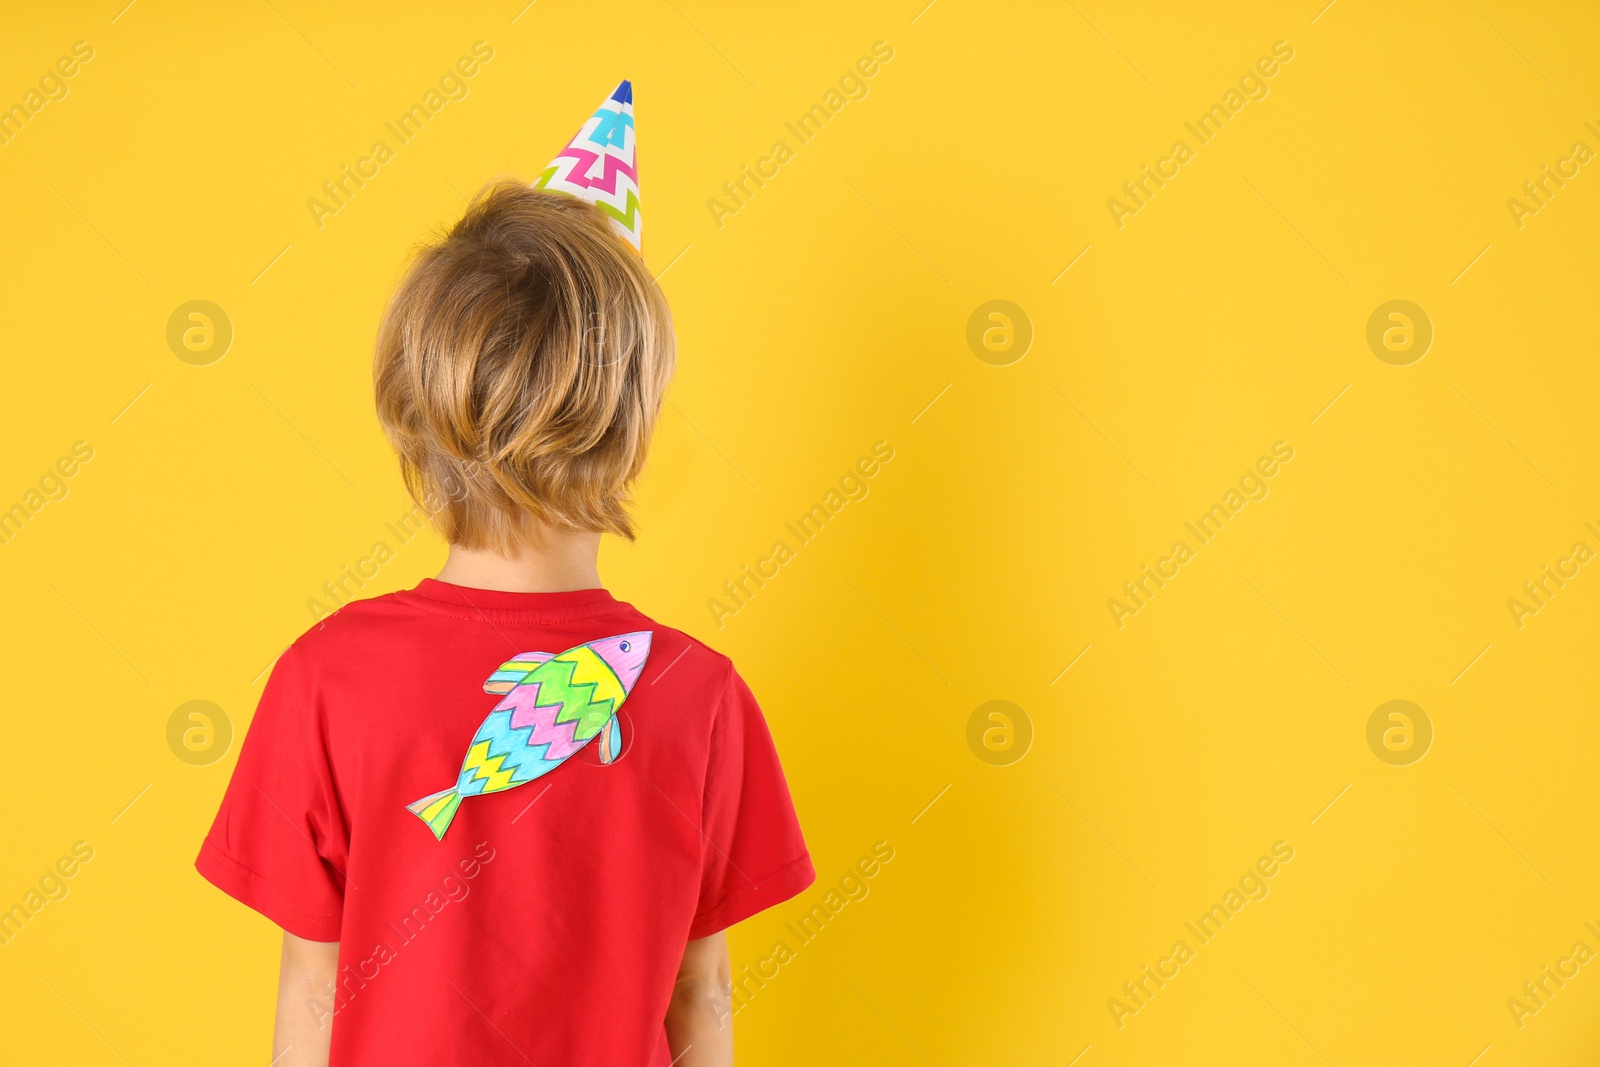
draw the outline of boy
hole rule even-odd
[[[374,366],[378,412],[411,491],[451,546],[443,571],[410,590],[349,604],[302,636],[275,665],[197,869],[215,885],[284,927],[274,1067],[504,1064],[707,1067],[732,1063],[726,926],[800,893],[815,878],[770,737],[755,700],[726,657],[646,617],[602,588],[596,566],[601,532],[632,537],[625,492],[640,470],[675,358],[667,306],[640,258],[630,89],[625,81],[537,183],[488,186],[443,240],[424,250],[399,287],[380,330]]]

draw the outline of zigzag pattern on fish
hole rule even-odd
[[[544,675],[539,681],[526,683],[514,689],[496,706],[495,710],[522,709],[516,725],[521,726],[530,721],[536,708],[548,706],[556,713],[555,723],[580,718],[587,722],[608,717],[615,702],[609,697],[595,698],[598,685],[605,680],[603,676],[582,678],[586,665],[579,659],[565,654],[550,659]],[[580,741],[594,735],[593,731],[581,732]],[[491,680],[501,677],[503,668]],[[523,688],[530,692],[517,692]]]
[[[515,778],[515,769],[507,770],[502,766],[507,754],[489,755],[489,742],[479,742],[470,750],[462,771],[473,771],[471,779],[456,790],[461,796],[476,795],[486,792],[494,792],[509,788]]]
[[[553,759],[564,758],[581,747],[580,739],[576,736],[580,720],[574,715],[563,718],[564,702],[543,703],[535,686],[528,686],[535,691],[527,693],[517,692],[510,695],[497,710],[509,711],[509,728],[520,733],[527,730],[525,746],[545,745],[540,758]]]
[[[485,724],[485,732],[491,734],[472,745],[462,769],[464,775],[470,774],[470,779],[460,789],[463,795],[497,792],[532,780],[567,757],[549,755],[549,746],[532,739],[533,728],[514,729],[509,724],[509,712],[493,712]],[[568,745],[567,755],[581,747]]]
[[[483,684],[484,691],[502,697],[474,734],[453,787],[423,797],[405,806],[425,823],[436,838],[442,839],[465,797],[501,792],[534,780],[551,771],[591,741],[599,738],[598,759],[603,766],[613,764],[621,756],[624,739],[616,714],[642,673],[652,641],[651,631],[638,631],[579,644],[557,655],[543,652],[523,652],[497,666]]]
[[[542,697],[536,703],[560,706],[570,699],[580,701],[585,704],[592,702],[594,685],[575,682],[576,665],[572,660],[556,657],[551,659],[538,681],[525,681],[505,696],[494,710],[508,710],[518,707],[533,708],[533,697]]]
[[[544,764],[562,762],[596,734],[613,713],[616,701],[609,697],[593,700],[599,681],[577,680],[584,664],[578,660],[555,657],[549,670],[558,674],[516,688],[489,714],[462,768],[473,775],[462,789],[463,795],[500,791],[538,776]]]

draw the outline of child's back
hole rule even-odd
[[[274,671],[199,866],[207,878],[301,938],[341,942],[337,992],[305,1006],[308,1013],[335,1018],[332,1063],[343,1064],[519,1062],[516,1052],[536,1064],[667,1064],[662,1023],[686,940],[706,936],[800,891],[813,877],[771,741],[755,701],[727,658],[597,589],[542,594],[467,589],[429,579],[413,590],[350,604],[295,642]],[[575,741],[592,695],[623,684],[587,645],[640,634],[648,652],[614,714],[621,756],[603,764],[599,731]],[[464,795],[441,839],[407,804],[457,784],[459,772],[482,792]],[[567,651],[531,684],[515,679],[534,656]],[[517,774],[516,768],[553,749],[565,760]],[[473,744],[490,716],[505,723],[494,738]],[[583,704],[577,713],[537,710]]]

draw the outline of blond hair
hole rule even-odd
[[[669,309],[643,262],[590,203],[507,179],[485,186],[444,239],[423,248],[394,295],[380,326],[373,365],[378,419],[400,459],[406,486],[448,543],[511,551],[522,533],[524,513],[554,526],[635,536],[626,508],[629,486],[641,471],[675,358]]]

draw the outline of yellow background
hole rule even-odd
[[[1600,626],[1600,576],[1590,564],[1519,630],[1505,603],[1600,521],[1593,317],[1600,176],[1592,162],[1519,230],[1506,202],[1600,123],[1600,15],[1580,3],[1107,4],[834,3],[771,11],[750,3],[331,5],[290,0],[227,4],[9,5],[0,70],[0,103],[16,101],[79,39],[96,54],[0,154],[6,220],[2,507],[12,506],[80,439],[95,455],[0,553],[5,598],[2,907],[18,900],[79,839],[96,855],[0,954],[0,1058],[14,1062],[266,1064],[278,934],[191,870],[273,657],[312,621],[308,605],[409,506],[370,410],[368,362],[375,321],[410,246],[457,216],[464,195],[497,173],[533,176],[623,75],[636,83],[647,257],[677,315],[681,365],[639,498],[640,541],[605,546],[602,571],[617,594],[734,656],[768,711],[814,853],[819,887],[734,931],[735,967],[762,958],[791,921],[881,839],[896,858],[737,1015],[741,1062],[904,1064],[1583,1064],[1600,1052],[1600,964],[1590,963],[1519,1029],[1506,1002],[1600,924],[1594,641]],[[1280,439],[1294,461],[1121,630],[1105,604]],[[495,57],[344,209],[317,228],[305,204],[480,39]],[[896,456],[748,605],[717,627],[707,604],[881,439]],[[1120,230],[1106,203],[1281,40],[1295,57]],[[1295,858],[1120,1029],[1107,1006],[1279,840]],[[167,719],[193,698],[220,704],[237,732],[225,759],[190,767],[168,750]],[[167,348],[167,316],[193,298],[225,308],[236,337],[220,362],[192,367]],[[1425,308],[1436,337],[1420,362],[1392,367],[1366,346],[1368,315],[1393,298]],[[1367,718],[1391,698],[1424,708],[1436,736],[1420,762],[1392,767],[1367,747]],[[1021,361],[994,367],[967,347],[968,316],[994,298],[1025,308],[1036,337]],[[995,767],[968,749],[968,717],[994,698],[1020,705],[1035,735],[1021,761]],[[895,55],[809,145],[784,131],[881,39]],[[782,137],[796,158],[720,228],[706,202]],[[363,592],[406,588],[439,567],[444,547],[430,536],[400,548]]]

